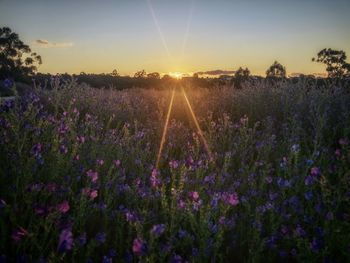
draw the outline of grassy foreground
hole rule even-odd
[[[167,134],[158,170],[155,165],[172,90],[155,90],[133,89],[122,91],[95,89],[73,83],[60,83],[60,79],[53,79],[51,91],[37,89],[30,95],[2,103],[0,112],[0,261],[39,262],[265,262],[350,262],[350,88],[327,83],[323,88],[302,80],[294,84],[283,82],[275,84],[254,83],[241,90],[225,88],[208,89],[184,88],[212,154],[210,159],[180,91],[176,91]]]

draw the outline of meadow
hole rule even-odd
[[[52,78],[49,90],[36,86],[30,94],[2,102],[0,114],[0,262],[280,262],[350,262],[350,90],[348,85],[326,80],[323,86],[316,85],[316,81],[300,78],[295,84],[285,80],[274,82],[260,81],[248,83],[241,89],[218,87],[209,89],[184,86],[186,93],[202,132],[202,137],[186,104],[180,85],[173,84],[165,89],[130,89],[126,90],[98,89],[73,82],[64,82],[58,78]],[[173,107],[158,168],[156,163],[169,104],[174,89]]]

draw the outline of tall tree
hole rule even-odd
[[[235,73],[233,82],[235,87],[238,88],[242,88],[242,83],[248,80],[249,78],[250,72],[248,68],[243,69],[241,66]]]
[[[276,61],[267,69],[266,74],[267,77],[284,78],[286,77],[286,68],[278,62]]]
[[[134,78],[145,78],[146,76],[146,71],[144,70],[140,70],[142,71],[139,71],[134,74]]]
[[[160,79],[160,74],[158,72],[155,72],[147,74],[147,78],[150,79]]]
[[[332,78],[336,78],[349,77],[350,75],[350,64],[346,62],[347,57],[345,52],[341,50],[334,50],[330,48],[326,49],[326,48],[322,50],[317,54],[317,58],[312,58],[312,61],[316,62],[323,63],[326,65],[326,70],[328,74],[328,77]]]
[[[19,38],[18,34],[14,33],[9,27],[4,27],[0,29],[0,79],[11,78],[20,78],[20,77],[33,75],[37,70],[37,65],[42,63],[41,56],[31,51],[30,47],[22,42]]]

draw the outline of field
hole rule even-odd
[[[3,102],[0,111],[0,261],[37,262],[326,262],[350,262],[350,90],[346,85],[328,82],[321,86],[309,80],[301,79],[294,84],[287,81],[274,83],[263,81],[249,84],[240,90],[227,87],[208,89],[176,85],[163,89],[131,89],[120,91],[109,89],[98,89],[52,78],[50,89],[35,88],[30,95]],[[172,94],[174,98],[158,166],[157,159]],[[185,94],[201,129],[196,124],[186,101]]]

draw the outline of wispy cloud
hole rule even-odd
[[[199,75],[224,75],[233,74],[236,72],[233,70],[213,70],[209,71],[202,71],[196,73]]]
[[[72,47],[73,45],[73,43],[71,42],[51,42],[47,40],[43,39],[38,39],[34,41],[34,45],[46,48],[59,48]]]

